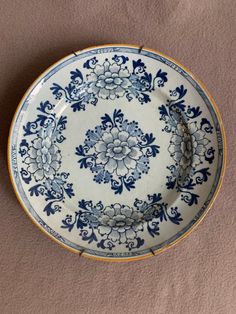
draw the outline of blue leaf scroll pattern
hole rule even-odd
[[[203,114],[199,106],[186,105],[184,97],[188,91],[182,85],[174,90],[170,90],[170,99],[167,100],[167,103],[159,107],[160,116],[160,120],[165,122],[164,132],[172,133],[170,144],[168,150],[175,163],[167,167],[170,172],[170,176],[167,176],[167,181],[166,185],[168,189],[175,189],[181,193],[181,199],[190,206],[198,203],[199,195],[193,192],[194,188],[198,185],[208,181],[208,179],[211,174],[208,167],[202,167],[203,161],[209,164],[213,163],[215,150],[210,145],[211,142],[207,135],[212,133],[213,128],[211,124],[206,118],[202,118],[200,124],[195,120]]]
[[[67,229],[70,233],[73,230],[79,230],[79,234],[83,241],[90,243],[95,242],[98,248],[111,250],[120,245],[124,245],[130,251],[138,248],[144,245],[145,241],[141,236],[147,233],[152,237],[160,235],[160,229],[159,224],[164,221],[168,221],[174,224],[179,225],[182,219],[177,207],[169,207],[168,204],[161,202],[162,198],[161,193],[158,194],[148,195],[147,201],[136,199],[132,207],[118,203],[109,205],[105,207],[100,200],[96,205],[91,201],[87,201],[83,200],[79,201],[79,210],[73,214],[68,214],[62,221],[61,228]]]
[[[67,116],[60,116],[60,118],[56,118],[56,114],[54,112],[54,106],[48,101],[41,102],[37,109],[39,112],[35,121],[26,123],[23,127],[24,133],[24,137],[21,141],[19,148],[19,153],[22,158],[23,166],[20,171],[21,177],[25,183],[29,185],[34,182],[29,188],[30,196],[36,196],[34,197],[44,196],[45,200],[47,203],[44,209],[44,211],[48,216],[61,211],[60,202],[64,202],[65,197],[73,198],[74,194],[72,184],[67,182],[70,173],[63,172],[59,172],[61,165],[61,153],[59,146],[65,139],[63,132],[66,128],[67,120]]]
[[[101,125],[96,126],[94,130],[88,130],[86,133],[86,138],[83,145],[79,145],[74,153],[80,157],[79,162],[81,168],[88,168],[94,175],[94,181],[100,184],[103,183],[110,183],[112,190],[114,190],[115,194],[121,194],[125,189],[129,191],[135,188],[135,182],[141,178],[142,174],[147,174],[149,170],[149,158],[157,156],[160,147],[154,143],[156,139],[151,132],[149,135],[148,133],[144,134],[135,121],[129,122],[124,117],[124,115],[120,109],[119,110],[115,109],[112,115],[105,114],[101,119]]]
[[[102,62],[98,62],[96,57],[87,60],[83,66],[87,71],[86,77],[78,68],[70,72],[70,81],[68,85],[64,87],[54,82],[51,88],[50,88],[56,99],[65,99],[66,102],[71,104],[73,111],[85,110],[85,106],[88,104],[96,105],[99,99],[108,100],[112,100],[126,96],[127,100],[130,101],[135,98],[142,104],[147,103],[151,101],[149,94],[157,88],[162,88],[167,81],[167,73],[159,69],[154,76],[146,71],[145,63],[140,59],[129,62],[129,58],[122,55],[114,55],[110,60],[107,58]],[[127,62],[132,64],[128,68]]]

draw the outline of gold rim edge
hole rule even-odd
[[[30,85],[22,97],[14,113],[10,127],[8,138],[7,151],[7,158],[8,170],[12,186],[17,199],[23,209],[32,222],[49,238],[71,252],[78,254],[80,256],[99,261],[116,262],[125,262],[143,260],[157,255],[176,245],[191,234],[204,219],[211,208],[217,197],[221,188],[226,169],[227,151],[226,133],[219,109],[216,103],[204,83],[201,82],[190,70],[174,59],[162,53],[157,50],[145,47],[142,47],[142,50],[153,52],[175,63],[187,72],[201,87],[209,99],[215,111],[221,130],[223,142],[223,159],[221,173],[215,191],[209,204],[202,215],[193,226],[191,226],[187,232],[171,243],[161,248],[149,253],[134,257],[120,258],[110,258],[89,254],[72,248],[62,243],[45,230],[31,215],[26,207],[23,203],[20,197],[16,187],[11,168],[10,157],[11,159],[11,136],[16,117],[19,110],[26,96],[32,88],[43,76],[58,64],[72,56],[73,52],[57,61],[43,71]],[[137,45],[123,44],[106,44],[104,45],[92,46],[76,51],[75,54],[85,51],[100,48],[121,46],[126,47],[141,48]]]

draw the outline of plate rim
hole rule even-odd
[[[101,45],[90,46],[80,50],[73,52],[58,60],[48,67],[32,82],[23,95],[16,108],[10,126],[7,145],[7,162],[9,175],[12,186],[17,199],[23,209],[32,222],[49,238],[63,247],[72,252],[76,253],[81,256],[95,260],[111,262],[127,262],[131,261],[142,260],[159,254],[174,246],[182,240],[190,235],[204,219],[211,208],[217,197],[222,185],[226,169],[227,155],[227,148],[226,135],[224,126],[220,111],[215,101],[203,82],[197,78],[187,67],[182,65],[181,63],[157,50],[143,46],[130,44],[105,44]],[[13,175],[11,164],[11,139],[13,130],[19,110],[23,103],[27,95],[33,87],[42,77],[56,66],[71,56],[79,54],[83,52],[95,49],[108,48],[111,47],[125,47],[134,48],[151,52],[159,55],[173,62],[185,71],[196,81],[209,99],[212,106],[215,112],[219,125],[222,137],[222,145],[223,149],[222,164],[221,170],[218,182],[212,197],[209,203],[200,217],[188,230],[172,242],[167,244],[160,248],[142,255],[130,257],[107,257],[90,254],[73,248],[63,243],[48,232],[34,219],[24,204],[17,190],[15,181]]]

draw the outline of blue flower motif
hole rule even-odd
[[[152,237],[158,236],[160,232],[159,224],[165,221],[169,221],[174,224],[178,225],[181,223],[182,219],[177,207],[169,207],[168,204],[163,203],[161,194],[146,195],[148,196],[145,200],[135,199],[132,207],[118,203],[109,205],[105,207],[101,201],[96,204],[91,201],[82,200],[78,203],[80,210],[73,214],[67,215],[62,221],[61,228],[67,229],[70,232],[77,229],[83,241],[92,242],[97,243],[97,247],[104,249],[108,249],[111,251],[116,247],[124,245],[130,251],[140,247],[144,245],[145,241],[141,236],[144,236],[144,232]]]
[[[168,133],[173,132],[168,150],[175,163],[166,167],[170,172],[166,183],[167,189],[175,189],[181,193],[181,199],[190,206],[194,204],[198,204],[199,195],[193,192],[194,188],[198,185],[208,181],[208,179],[211,174],[208,167],[201,167],[202,164],[206,162],[210,164],[213,162],[215,150],[210,145],[211,142],[206,133],[212,133],[213,128],[210,122],[204,117],[202,118],[200,123],[193,120],[200,117],[202,113],[199,106],[194,106],[186,105],[184,97],[188,91],[182,85],[170,91],[170,99],[167,100],[166,104],[159,107],[160,116],[160,120],[165,122],[165,126],[163,130]]]
[[[108,100],[114,100],[117,98],[125,97],[129,102],[136,98],[142,105],[151,101],[150,94],[156,89],[162,88],[168,80],[167,77],[167,73],[159,69],[155,74],[148,72],[145,64],[141,59],[135,60],[131,60],[127,57],[123,55],[115,55],[111,58],[106,58],[103,62],[94,57],[87,60],[83,65],[84,70],[77,68],[70,72],[70,81],[68,85],[64,87],[54,82],[50,89],[57,100],[64,98],[66,102],[70,103],[74,111],[85,110],[88,104],[96,105],[99,99]]]
[[[128,132],[118,128],[114,126],[110,132],[104,132],[102,136],[95,146],[95,151],[98,153],[96,157],[96,164],[104,164],[104,169],[110,173],[114,173],[115,172],[117,176],[124,176],[128,174],[131,169],[136,169],[138,161],[143,154],[142,150],[140,149],[137,137],[133,136]]]
[[[115,192],[115,194],[121,194],[125,188],[129,191],[135,188],[134,183],[141,178],[142,174],[148,173],[149,169],[149,157],[155,157],[159,152],[159,146],[154,144],[155,138],[152,133],[150,134],[144,134],[138,126],[138,123],[134,121],[128,123],[128,120],[124,120],[124,116],[121,110],[115,110],[112,117],[107,114],[101,118],[102,122],[102,126],[96,126],[95,130],[88,130],[86,134],[87,136],[84,142],[85,144],[76,148],[76,155],[80,156],[80,168],[89,168],[94,174],[94,181],[98,183],[111,183],[111,187]]]
[[[133,239],[137,238],[137,231],[143,231],[143,224],[141,221],[141,217],[142,217],[141,213],[128,206],[123,206],[119,204],[113,204],[115,205],[108,206],[104,209],[103,214],[99,219],[99,223],[98,230],[99,234],[107,239],[113,241],[111,242],[125,243],[129,240],[133,240]]]
[[[73,184],[66,182],[70,174],[65,172],[60,172],[62,155],[59,146],[66,138],[62,133],[66,128],[67,120],[67,116],[61,116],[58,119],[54,111],[54,106],[48,101],[40,103],[39,107],[37,109],[40,113],[34,121],[29,121],[23,126],[24,134],[26,138],[22,138],[19,148],[19,153],[22,158],[23,167],[22,167],[20,172],[22,180],[29,185],[29,192],[31,197],[40,197],[44,196],[46,204],[43,210],[48,216],[61,211],[61,207],[60,203],[63,202],[66,196],[70,198],[74,196],[73,188]]]
[[[27,169],[29,173],[33,175],[36,181],[40,181],[45,178],[49,179],[53,179],[57,171],[60,167],[60,163],[61,157],[60,151],[57,145],[53,143],[53,128],[46,128],[48,129],[41,128],[36,139],[34,139],[27,153],[27,157],[24,159],[24,163],[28,165]]]
[[[177,125],[171,138],[170,146],[169,146],[168,150],[173,158],[179,166],[180,170],[181,177],[184,173],[189,173],[192,168],[196,168],[200,164],[204,157],[209,141],[206,137],[206,133],[202,130],[198,128],[196,123],[193,122],[188,125],[188,129],[180,123]]]
[[[130,74],[127,68],[122,68],[120,64],[115,63],[111,63],[108,61],[106,61],[102,64],[97,64],[91,73],[87,75],[88,85],[88,90],[87,90],[89,94],[97,95],[103,99],[114,99],[117,97],[123,97],[126,91],[132,84],[129,79]]]

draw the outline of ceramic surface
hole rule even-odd
[[[213,199],[221,178],[224,160],[224,144],[219,116],[204,90],[190,74],[173,61],[153,51],[124,45],[91,48],[66,57],[46,71],[31,87],[21,101],[12,124],[9,145],[10,170],[16,192],[23,206],[36,224],[57,241],[74,250],[90,256],[113,259],[130,259],[147,255],[158,251],[182,237],[201,219]]]

